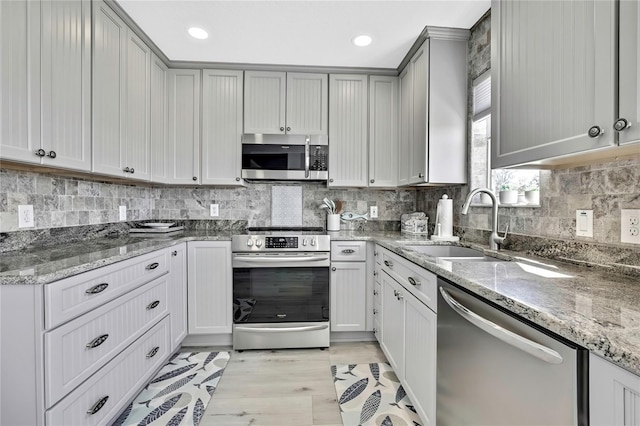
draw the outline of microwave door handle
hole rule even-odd
[[[310,137],[306,135],[305,142],[305,178],[309,178],[310,174]]]
[[[563,359],[559,353],[550,348],[546,347],[508,330],[482,317],[469,309],[456,300],[441,286],[439,289],[444,300],[454,311],[472,324],[484,331],[508,344],[521,350],[543,361],[552,364],[559,364],[563,362]]]

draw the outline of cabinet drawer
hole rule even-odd
[[[398,282],[416,297],[435,312],[437,312],[437,277],[436,275],[393,253],[385,249],[380,250],[382,257],[382,269]]]
[[[170,248],[137,257],[62,280],[44,286],[45,312],[45,328],[50,329],[91,310],[139,286],[167,273],[169,266],[169,256]]]
[[[362,241],[340,241],[331,243],[331,261],[366,261],[366,242]]]
[[[46,413],[46,425],[78,425],[89,426],[101,424],[110,424],[123,407],[142,387],[150,377],[166,360],[170,353],[170,323],[168,315],[98,372]],[[107,397],[106,402],[95,414],[87,414],[102,400]]]
[[[45,383],[46,405],[50,407],[85,380],[146,331],[152,325],[168,313],[167,302],[168,277],[164,276],[142,287],[52,331],[45,333],[44,343],[45,357]]]

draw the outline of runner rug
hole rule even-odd
[[[332,365],[331,369],[343,423],[346,426],[364,425],[389,426],[421,426],[421,422],[410,400],[389,364],[385,363]]]
[[[157,426],[198,425],[225,369],[230,357],[228,352],[188,352],[176,354],[160,371],[115,422],[114,425],[150,425]]]

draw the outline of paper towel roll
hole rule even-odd
[[[437,210],[438,222],[436,224],[436,228],[440,222],[440,234],[437,236],[444,237],[451,237],[453,234],[453,200],[449,199],[445,193],[438,202]]]

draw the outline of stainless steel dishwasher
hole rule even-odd
[[[437,352],[437,426],[491,425],[517,426],[588,425],[588,351],[576,345],[526,323],[487,301],[481,299],[442,279],[438,279]]]

